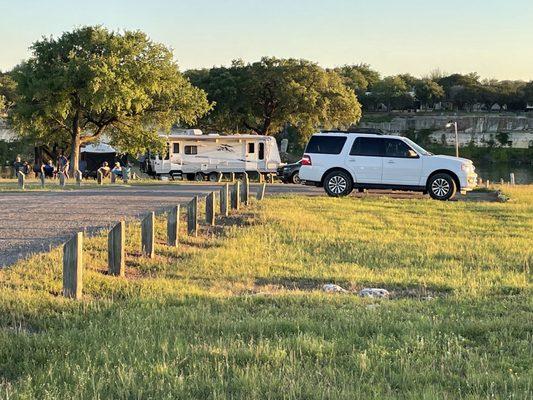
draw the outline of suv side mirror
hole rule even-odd
[[[408,157],[411,158],[418,158],[418,155],[414,150],[410,149],[408,151]]]

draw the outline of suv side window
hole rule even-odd
[[[384,153],[384,139],[379,138],[375,138],[357,137],[354,141],[350,154],[352,156],[363,156],[378,157],[382,157]]]
[[[409,150],[412,150],[406,143],[400,140],[396,139],[385,139],[385,157],[404,158],[409,158]]]
[[[313,136],[310,140],[306,148],[305,153],[324,154],[340,154],[343,148],[347,138],[339,136]]]

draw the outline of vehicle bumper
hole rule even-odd
[[[460,178],[461,188],[461,192],[464,193],[472,190],[476,188],[477,187],[478,175],[473,172],[469,172],[471,173],[466,173],[461,175],[459,178]]]
[[[299,176],[302,181],[318,183],[320,183],[322,179],[325,169],[317,166],[305,166],[305,165],[300,168],[299,172]]]

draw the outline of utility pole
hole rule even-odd
[[[445,125],[448,128],[452,126],[454,126],[455,134],[455,153],[456,157],[459,157],[459,147],[458,130],[458,126],[457,121],[453,122],[451,121]]]

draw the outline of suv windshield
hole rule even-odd
[[[403,140],[409,144],[412,147],[420,154],[427,156],[435,155],[433,153],[429,152],[411,140],[407,138],[403,138]]]

